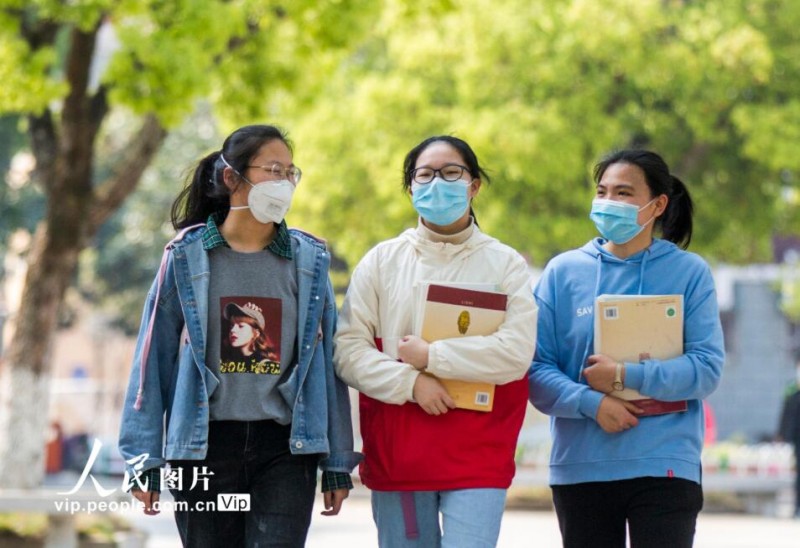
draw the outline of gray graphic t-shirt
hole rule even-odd
[[[280,257],[267,250],[254,253],[241,253],[226,247],[217,247],[209,252],[211,274],[209,287],[208,336],[206,352],[206,365],[221,382],[210,398],[210,419],[215,420],[236,420],[247,421],[271,419],[283,424],[291,423],[291,409],[277,390],[277,386],[287,378],[294,360],[297,323],[297,281],[294,261]]]

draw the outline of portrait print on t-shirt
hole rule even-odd
[[[221,319],[221,343],[219,372],[223,374],[258,374],[281,375],[280,359],[281,323],[282,303],[280,299],[252,297],[224,297],[220,299]]]

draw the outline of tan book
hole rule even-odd
[[[595,352],[606,355],[618,361],[637,363],[647,359],[669,360],[684,354],[683,331],[683,295],[600,295],[595,302]],[[644,416],[684,411],[688,408],[686,401],[666,402],[654,399],[629,388],[619,392],[613,392],[612,395],[635,403],[644,410]]]
[[[504,320],[507,303],[507,295],[499,292],[479,290],[437,282],[428,284],[422,288],[423,299],[420,308],[420,336],[429,343],[450,338],[491,335],[496,332]],[[492,410],[493,405],[495,385],[490,383],[438,378],[459,408],[488,412]]]

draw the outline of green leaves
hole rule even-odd
[[[0,114],[26,112],[39,113],[52,101],[65,95],[68,90],[63,82],[50,78],[48,74],[57,56],[54,47],[47,47],[32,52],[27,44],[15,38],[9,32],[0,32],[0,57],[3,61],[0,65],[0,80],[3,84],[0,88]],[[7,30],[14,28],[14,22],[0,20],[0,28]]]
[[[791,37],[800,9],[787,1],[665,2],[658,0],[552,0],[496,2],[473,0],[416,9],[403,2],[385,2],[369,37],[356,46],[307,109],[293,109],[291,98],[281,103],[307,174],[292,214],[296,222],[326,235],[352,266],[371,245],[413,224],[415,215],[407,199],[397,194],[403,155],[425,136],[451,132],[469,141],[492,173],[494,183],[482,190],[475,207],[483,228],[522,251],[540,265],[556,253],[580,245],[595,233],[586,217],[593,190],[590,168],[603,154],[615,148],[645,146],[661,153],[697,199],[696,230],[692,249],[712,258],[729,261],[768,260],[772,230],[787,228],[786,186],[796,188],[796,157],[793,152],[800,129],[800,115],[790,88],[799,80],[800,56]]]
[[[222,114],[233,119],[259,118],[273,109],[270,96],[293,90],[306,72],[328,64],[324,60],[364,28],[375,3],[364,1],[313,2],[301,1],[288,3],[247,0],[122,0],[85,0],[69,3],[39,0],[25,3],[4,1],[0,5],[0,52],[4,59],[0,74],[6,84],[0,92],[0,112],[36,112],[68,92],[63,80],[62,58],[55,53],[56,44],[51,37],[42,41],[42,29],[59,29],[59,37],[72,28],[89,31],[102,22],[112,27],[112,43],[98,43],[100,54],[111,57],[101,77],[113,105],[128,107],[140,114],[155,112],[168,127],[174,127],[193,110],[197,99],[210,98],[220,105]],[[63,41],[65,50],[71,46]]]
[[[327,237],[352,266],[370,246],[414,224],[417,215],[400,189],[402,157],[419,141],[433,134],[456,134],[471,143],[494,180],[483,188],[474,206],[483,228],[519,249],[540,266],[555,253],[580,245],[595,233],[586,217],[593,190],[590,174],[593,163],[612,148],[643,146],[659,151],[695,196],[697,214],[693,250],[724,261],[768,260],[770,234],[798,231],[798,155],[794,152],[800,135],[800,106],[795,93],[800,76],[800,47],[794,35],[800,23],[800,8],[788,0],[675,1],[651,0],[469,0],[461,1],[345,0],[284,2],[256,0],[146,0],[40,1],[0,3],[0,53],[6,61],[1,67],[0,112],[39,112],[66,94],[62,67],[69,28],[91,29],[102,21],[111,22],[119,44],[101,78],[112,105],[140,113],[156,112],[163,124],[176,129],[202,99],[209,99],[224,131],[250,122],[274,122],[288,129],[296,145],[296,160],[306,173],[288,220]],[[58,25],[60,41],[31,42],[31,32],[46,23]]]

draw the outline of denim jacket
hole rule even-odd
[[[119,448],[132,474],[134,464],[139,471],[162,466],[166,460],[181,459],[200,460],[206,457],[208,446],[209,399],[219,382],[205,364],[205,357],[210,269],[208,256],[202,245],[203,228],[199,227],[174,240],[165,249],[163,277],[157,277],[148,293],[121,422]],[[277,388],[292,410],[290,446],[292,454],[321,454],[320,468],[325,471],[350,473],[363,457],[354,451],[348,388],[333,372],[333,337],[337,315],[332,288],[327,275],[331,258],[323,243],[300,231],[291,229],[290,234],[294,242],[298,284],[298,318],[296,363],[288,379]]]

